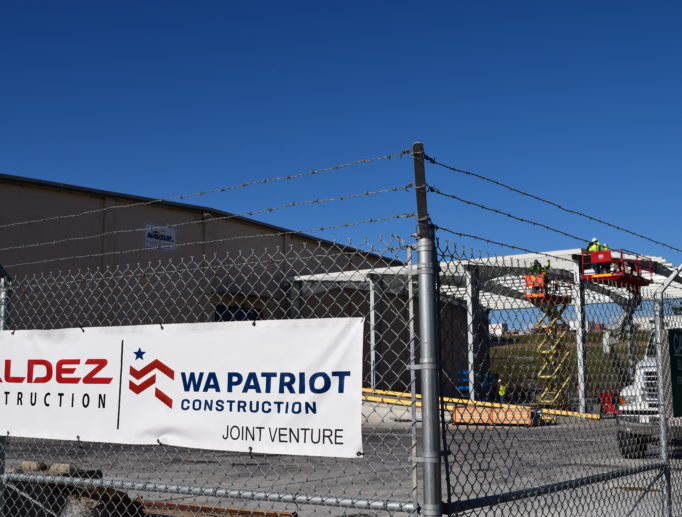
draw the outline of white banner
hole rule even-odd
[[[0,433],[27,437],[72,440],[137,444],[155,444],[258,453],[308,455],[336,457],[357,457],[362,455],[361,423],[362,403],[362,318],[355,318],[152,325],[77,329],[0,331]]]

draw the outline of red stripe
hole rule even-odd
[[[135,393],[139,394],[144,391],[155,383],[156,379],[155,375],[152,376],[145,381],[138,385],[133,383],[133,381],[129,381],[129,389]]]
[[[156,387],[155,392],[155,396],[166,405],[171,409],[172,409],[173,403],[172,399]]]

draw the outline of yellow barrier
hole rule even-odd
[[[375,402],[394,403],[400,405],[411,405],[411,400],[412,396],[410,393],[382,390],[378,390],[370,388],[363,388],[363,399],[368,401]],[[524,408],[528,406],[478,401],[474,401],[467,399],[447,397],[442,397],[441,400],[445,404],[445,408],[451,411],[459,405],[472,405],[484,407],[499,408]],[[588,413],[542,408],[541,410],[543,415],[561,416],[573,416],[582,418],[598,420],[602,418],[600,414]],[[416,407],[421,407],[420,399],[421,395],[417,394]]]

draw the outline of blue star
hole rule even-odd
[[[138,348],[138,350],[134,352],[135,356],[135,360],[140,359],[144,359],[143,357],[146,352],[142,351],[141,348]]]

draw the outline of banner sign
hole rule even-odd
[[[362,412],[362,318],[333,318],[325,319],[231,322],[105,327],[51,330],[0,331],[0,433],[26,437],[105,442],[132,444],[157,444],[243,452],[341,457],[362,456],[361,416]]]
[[[176,228],[149,223],[145,223],[145,248],[153,248],[168,251],[176,251]]]

